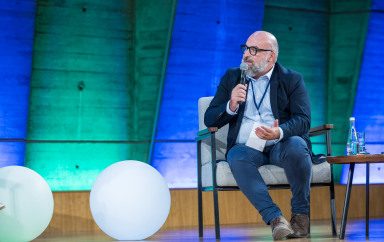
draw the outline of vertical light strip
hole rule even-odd
[[[149,149],[148,159],[147,163],[151,163],[153,152],[154,143],[156,138],[156,133],[160,110],[162,97],[163,97],[164,81],[168,62],[170,47],[172,37],[174,20],[176,11],[176,8],[178,0],[174,0],[173,3],[172,11],[171,20],[169,23],[169,30],[167,40],[168,40],[166,45],[164,59],[161,74],[160,80],[159,89],[156,106],[156,110],[153,128],[151,141]]]
[[[36,5],[35,0],[25,0],[23,1],[1,1],[0,6],[1,15],[0,16],[0,81],[1,79],[0,100],[0,167],[11,165],[24,165],[25,145],[23,141],[26,137],[28,110],[28,102],[32,63],[32,56]]]

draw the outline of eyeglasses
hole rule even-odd
[[[273,50],[267,49],[261,49],[257,47],[253,46],[248,46],[244,44],[240,45],[241,50],[243,54],[244,54],[247,49],[251,55],[254,56],[258,53],[256,52],[269,51],[273,52]]]

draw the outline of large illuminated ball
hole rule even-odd
[[[29,241],[34,239],[40,235],[48,226],[52,217],[54,204],[52,192],[46,181],[36,172],[28,168],[20,166],[7,166],[0,169],[0,203],[4,204],[5,208],[0,211],[0,242],[23,241]]]
[[[141,240],[149,237],[159,230],[166,220],[170,209],[170,194],[168,186],[164,179],[157,170],[147,164],[142,162],[129,160],[115,163],[103,170],[94,183],[90,194],[90,206],[93,217],[100,229],[113,238],[119,240]]]

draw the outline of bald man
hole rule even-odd
[[[273,238],[277,240],[300,237],[307,237],[309,232],[310,183],[312,166],[311,145],[308,134],[310,127],[311,113],[309,100],[302,76],[296,72],[285,68],[277,62],[279,52],[278,43],[274,35],[264,31],[257,31],[251,35],[241,48],[243,52],[242,60],[246,65],[244,72],[246,83],[240,84],[241,72],[239,68],[229,69],[222,78],[216,93],[205,114],[205,123],[207,127],[221,127],[229,123],[227,143],[227,160],[236,181],[240,189],[259,212],[266,224],[271,225]],[[258,170],[260,166],[269,164],[276,165],[284,169],[292,191],[291,208],[292,215],[290,223],[283,217],[280,209],[271,199],[267,187]]]

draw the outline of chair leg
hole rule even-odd
[[[308,212],[309,222],[308,233],[310,236],[311,230],[311,209],[309,205],[309,214]]]
[[[336,215],[335,200],[335,196],[334,185],[335,184],[331,183],[330,188],[330,200],[331,218],[332,234],[335,238],[337,236],[336,227]]]
[[[216,239],[220,239],[220,226],[219,213],[218,196],[218,192],[214,187],[213,192],[214,209],[215,227],[215,231]]]
[[[198,225],[199,233],[199,237],[203,237],[203,211],[202,196],[202,192],[201,188],[198,188]]]
[[[199,237],[203,237],[203,209],[202,192],[203,188],[202,187],[202,178],[201,163],[201,141],[198,141],[197,144],[197,155],[198,159],[197,168],[197,172],[198,198],[198,223]]]

